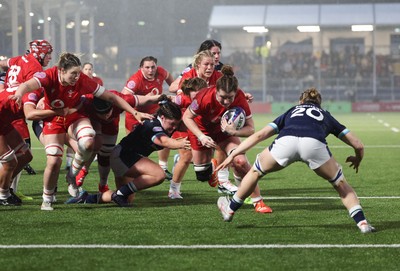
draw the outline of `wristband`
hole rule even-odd
[[[198,139],[201,143],[202,139],[203,139],[207,136],[204,134],[202,134],[202,135],[198,137]]]

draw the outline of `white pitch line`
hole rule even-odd
[[[382,148],[400,148],[400,145],[366,145],[363,147],[371,149]],[[331,149],[335,149],[352,148],[346,145],[329,145],[329,148]],[[252,148],[260,149],[264,149],[270,146],[256,146]]]
[[[263,197],[269,200],[277,200],[296,199],[304,199],[311,200],[316,199],[314,200],[327,199],[325,200],[334,199],[340,199],[340,197],[334,197],[336,196],[328,197],[305,197],[307,196],[302,197],[298,196],[288,197],[271,197],[265,196]],[[359,199],[400,199],[400,196],[358,196]]]
[[[84,245],[72,244],[60,244],[56,245],[40,244],[28,244],[26,245],[0,245],[0,249],[54,249],[58,248],[63,249],[286,249],[294,249],[314,248],[318,249],[325,248],[329,249],[334,248],[400,248],[400,244],[252,244],[254,245],[246,244],[241,245],[237,244],[225,245],[221,244],[213,245],[125,245],[109,244],[111,245],[103,244],[88,244]]]

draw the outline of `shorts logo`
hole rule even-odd
[[[136,85],[134,81],[130,81],[127,83],[127,86],[129,89],[133,89],[135,86]]]

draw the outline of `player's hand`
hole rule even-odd
[[[220,164],[219,164],[215,170],[215,171],[219,171],[220,170],[228,167],[230,163],[231,164],[232,162],[234,157],[230,155]]]
[[[186,136],[185,138],[180,138],[176,140],[179,141],[180,141],[181,145],[180,149],[191,150],[191,145],[189,139],[188,141]]]
[[[68,108],[59,108],[57,109],[53,109],[54,113],[55,111],[56,116],[60,116],[64,117],[72,113],[68,112],[71,110]]]
[[[143,124],[144,120],[149,119],[153,119],[154,117],[153,115],[146,113],[144,113],[137,111],[133,114],[136,119],[139,123]]]
[[[361,162],[362,161],[358,158],[354,156],[349,156],[348,158],[347,156],[346,163],[350,163],[349,167],[353,167],[351,168],[355,169],[356,173],[358,173],[358,169]]]
[[[252,103],[253,99],[254,101],[254,96],[250,93],[244,93],[245,95],[245,97],[248,103]]]
[[[22,97],[21,95],[15,94],[13,95],[11,95],[7,98],[11,100],[12,100],[16,101],[14,102],[19,106],[17,107],[21,107]]]
[[[216,148],[217,146],[213,139],[210,137],[203,134],[203,135],[198,138],[202,145],[208,148]]]
[[[234,135],[236,131],[236,129],[233,124],[234,123],[228,123],[226,119],[224,118],[222,118],[221,121],[221,131],[230,135]]]

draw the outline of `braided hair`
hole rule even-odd
[[[218,91],[221,90],[225,91],[226,93],[237,92],[238,88],[238,81],[236,77],[234,75],[233,67],[228,65],[224,65],[221,71],[221,73],[224,75],[218,79],[216,83],[216,88]]]
[[[181,120],[182,116],[182,113],[180,107],[169,99],[167,95],[163,94],[158,99],[159,108],[157,112],[157,116],[163,116],[168,119]]]

